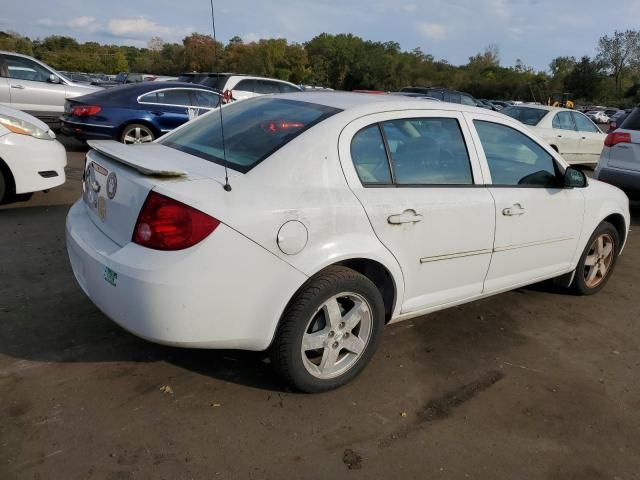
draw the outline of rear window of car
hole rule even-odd
[[[220,115],[214,114],[207,115],[164,137],[159,141],[164,145],[221,165],[225,164],[226,151],[226,164],[229,168],[245,173],[302,133],[320,122],[341,111],[339,109],[311,103],[266,97],[262,97],[230,104],[222,109],[223,114],[224,144],[222,134]]]
[[[547,110],[525,107],[519,107],[511,106],[505,108],[500,112],[513,118],[519,121],[524,124],[533,126],[537,125],[548,112]]]
[[[635,130],[640,131],[640,108],[637,107],[625,118],[620,127],[622,129],[631,130]]]

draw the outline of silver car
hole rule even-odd
[[[640,108],[635,108],[626,118],[620,127],[607,135],[599,161],[594,174],[594,178],[614,185],[625,191],[631,199],[640,199]]]
[[[79,84],[72,81],[49,66],[31,57],[16,53],[0,51],[0,104],[27,112],[47,123],[52,127],[58,127],[60,123],[59,116],[64,112],[65,99],[88,94],[101,88],[99,87]]]

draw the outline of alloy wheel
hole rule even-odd
[[[367,301],[362,296],[355,293],[341,293],[330,298],[322,304],[309,321],[302,339],[301,352],[304,365],[307,371],[316,378],[323,379],[334,378],[343,374],[354,366],[365,350],[372,333],[372,311]]]
[[[148,143],[153,141],[154,137],[153,133],[149,130],[143,127],[134,127],[126,132],[123,138],[123,143],[128,144],[135,144]]]
[[[611,235],[604,233],[596,238],[590,247],[589,252],[585,259],[584,277],[587,288],[595,288],[603,282],[609,271],[613,262],[614,256],[614,241]]]

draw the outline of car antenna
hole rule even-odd
[[[220,101],[219,111],[222,141],[223,157],[223,162],[225,173],[225,183],[223,187],[225,191],[230,192],[232,188],[229,182],[228,171],[226,148],[224,132],[223,116],[222,107],[222,97]],[[211,10],[212,25],[214,45],[214,65],[217,66],[218,54],[218,48],[217,44],[215,22],[214,5],[213,0],[210,0]]]

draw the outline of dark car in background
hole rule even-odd
[[[211,73],[207,72],[186,72],[179,75],[177,81],[181,82],[192,83],[199,83],[206,78]]]
[[[421,87],[411,86],[402,88],[399,92],[415,93],[422,94],[435,99],[447,102],[479,107],[488,109],[492,108],[477,100],[469,94],[441,87]]]
[[[190,120],[219,106],[221,101],[221,95],[218,91],[203,86],[179,82],[145,82],[136,84],[126,85],[67,100],[64,113],[61,117],[62,132],[82,140],[97,139],[110,139],[133,144],[150,142]]]
[[[620,110],[615,113],[610,117],[608,130],[607,133],[609,133],[615,130],[620,127],[629,114],[631,113],[632,109],[628,109],[624,110]]]

